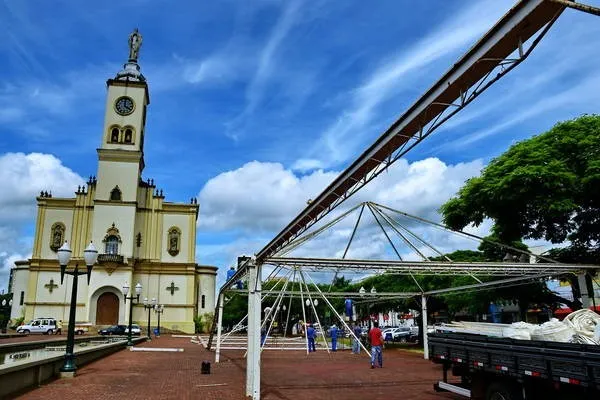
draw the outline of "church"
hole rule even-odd
[[[148,84],[137,61],[142,39],[136,28],[129,38],[129,59],[114,78],[108,80],[104,123],[98,155],[97,176],[90,177],[86,184],[74,189],[75,198],[54,198],[49,190],[41,192],[37,198],[37,219],[31,259],[16,262],[11,271],[9,289],[13,294],[12,319],[24,317],[25,321],[40,317],[56,318],[66,325],[68,320],[73,276],[65,276],[62,285],[56,251],[66,240],[73,251],[68,270],[73,270],[75,264],[84,269],[83,251],[91,241],[99,252],[98,261],[92,271],[89,285],[85,275],[79,277],[76,322],[90,322],[95,325],[127,324],[129,319],[129,301],[125,302],[122,286],[126,284],[132,289],[139,282],[142,286],[141,301],[133,306],[133,321],[145,327],[148,313],[143,306],[143,298],[154,299],[165,307],[161,319],[161,327],[194,334],[194,317],[199,316],[205,321],[214,311],[217,267],[196,264],[196,225],[200,208],[195,197],[188,203],[170,203],[152,179],[143,179],[145,127],[147,109],[150,103]],[[156,315],[152,314],[152,326],[156,325]]]

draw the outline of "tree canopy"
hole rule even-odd
[[[472,223],[479,226],[487,217],[494,221],[494,232],[502,242],[506,243],[524,238],[544,239],[558,244],[568,239],[575,245],[586,248],[595,247],[600,241],[600,115],[586,115],[573,120],[559,123],[547,132],[516,144],[503,154],[491,161],[479,177],[470,178],[454,198],[445,203],[441,208],[444,223],[454,229],[461,229]]]

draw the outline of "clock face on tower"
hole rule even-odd
[[[115,102],[115,109],[119,115],[128,115],[132,113],[134,109],[134,102],[131,98],[126,96],[123,96],[118,98]]]

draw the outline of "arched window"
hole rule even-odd
[[[205,295],[202,295],[201,298],[201,308],[204,309],[205,307]]]
[[[113,201],[119,201],[122,199],[122,195],[118,185],[111,191],[110,200]]]
[[[65,240],[65,224],[58,222],[53,224],[51,228],[50,243],[50,248],[55,252],[61,247]]]
[[[168,251],[170,255],[175,256],[179,253],[180,249],[181,237],[181,231],[176,227],[171,227],[168,232]]]
[[[125,131],[124,142],[127,143],[132,143],[133,132],[131,128],[127,128]]]
[[[111,235],[106,239],[105,244],[105,254],[110,254],[115,255],[119,254],[119,241],[118,237]]]
[[[119,141],[119,135],[120,131],[117,127],[113,127],[111,130],[111,135],[110,142],[113,143],[118,143]]]
[[[119,253],[119,246],[121,242],[121,238],[119,234],[119,230],[116,228],[114,222],[111,227],[107,231],[107,233],[103,240],[105,244],[105,254],[118,255]]]

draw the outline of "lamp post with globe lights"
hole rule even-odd
[[[123,288],[124,298],[124,303],[128,300],[130,301],[129,313],[128,336],[127,346],[130,347],[134,345],[132,339],[132,318],[133,304],[133,300],[136,300],[136,303],[139,303],[139,299],[142,289],[142,285],[138,282],[135,287],[135,296],[132,291],[131,296],[127,296],[130,288],[128,283],[124,284]]]
[[[157,328],[156,337],[160,337],[160,321],[161,315],[164,311],[164,305],[162,304],[157,304],[154,310],[157,315],[157,320],[158,318],[157,324]]]
[[[147,339],[151,341],[151,310],[155,309],[157,302],[156,298],[152,298],[151,302],[150,300],[149,302],[148,298],[144,298],[143,305],[144,305],[144,309],[148,311],[148,316],[147,335]]]
[[[64,363],[60,370],[62,377],[73,377],[77,368],[75,363],[74,350],[75,325],[78,281],[79,276],[87,273],[87,280],[89,286],[92,269],[98,258],[98,252],[91,241],[88,246],[84,251],[84,259],[86,266],[86,271],[80,271],[77,262],[73,271],[67,271],[67,267],[71,258],[72,252],[66,241],[57,251],[57,255],[60,266],[61,280],[61,285],[64,281],[64,274],[73,276],[73,280],[69,316],[66,351]]]
[[[311,310],[310,316],[311,316],[311,322],[313,322],[312,320],[315,319],[316,319],[316,308],[318,305],[318,300],[316,299],[313,300],[312,303],[314,305],[314,309],[312,306],[311,308],[311,303],[310,299],[306,299],[305,302],[306,306]]]
[[[8,323],[10,319],[10,315],[12,307],[12,298],[10,298],[7,301],[8,296],[12,296],[12,294],[8,294],[7,297],[3,298],[1,303],[0,312],[3,316],[3,320],[0,323],[0,332],[2,333],[6,333],[8,325]]]

